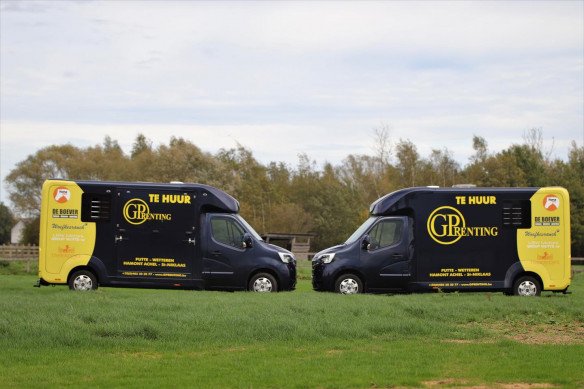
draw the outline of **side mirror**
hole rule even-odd
[[[249,248],[253,247],[253,240],[250,234],[246,233],[244,233],[244,235],[242,237],[242,248]]]
[[[371,247],[371,244],[369,235],[365,235],[362,242],[362,249],[365,250],[369,251]]]

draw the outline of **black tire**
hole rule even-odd
[[[88,270],[80,270],[73,273],[69,279],[68,283],[70,290],[81,291],[86,291],[95,290],[98,288],[98,284],[96,276],[92,272]]]
[[[278,292],[278,285],[275,277],[268,273],[257,273],[252,276],[249,282],[248,286],[248,290],[254,292],[266,293],[267,292]]]
[[[517,296],[539,296],[541,293],[541,287],[540,283],[536,278],[529,276],[522,276],[516,280],[513,286],[513,294]]]
[[[360,278],[353,274],[348,273],[342,275],[338,277],[335,283],[335,292],[343,294],[356,294],[363,293],[363,284]]]

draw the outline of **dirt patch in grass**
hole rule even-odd
[[[426,381],[422,382],[425,388],[439,388],[448,386],[449,387],[464,387],[465,383],[467,382],[459,379],[443,379],[441,380],[436,380]]]
[[[496,323],[481,323],[480,327],[491,332],[493,336],[488,338],[474,339],[449,339],[444,341],[448,343],[467,344],[478,344],[493,343],[502,338],[512,340],[520,343],[527,344],[568,345],[579,345],[584,344],[584,325],[580,323],[569,324],[538,324],[498,322]],[[480,326],[476,322],[465,326],[466,327],[473,327]]]
[[[449,343],[462,344],[492,344],[496,342],[496,340],[494,339],[448,339],[443,342]]]
[[[470,385],[463,380],[451,379],[446,379],[442,380],[423,381],[424,388],[432,389],[436,388],[449,387],[467,389],[545,389],[556,388],[559,386],[547,383],[525,383],[521,382],[515,383],[498,383],[486,385]]]
[[[141,359],[152,360],[161,359],[163,355],[162,353],[158,352],[157,352],[135,351],[137,352],[125,352],[115,353],[114,355],[117,357],[136,359]]]
[[[509,383],[505,384],[498,384],[500,388],[505,389],[534,389],[555,388],[559,386],[547,383]]]
[[[487,328],[492,329],[494,332],[502,335],[509,339],[526,344],[562,344],[566,345],[573,344],[584,344],[584,325],[580,324],[567,325],[565,324],[539,324],[517,323],[496,323],[491,325],[487,325]]]

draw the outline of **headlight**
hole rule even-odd
[[[282,262],[287,263],[291,263],[295,261],[295,259],[293,255],[289,253],[278,252],[278,256],[279,255]]]
[[[325,254],[322,254],[317,257],[316,260],[320,260],[323,263],[327,264],[332,262],[335,256],[335,253],[329,253]]]

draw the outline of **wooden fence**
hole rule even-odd
[[[39,249],[38,246],[32,245],[0,245],[0,260],[10,261],[13,260],[19,260],[34,259],[38,258]]]
[[[18,261],[24,264],[26,273],[30,273],[34,266],[38,260],[38,256],[39,250],[38,246],[30,245],[0,245],[0,262],[9,262]]]

